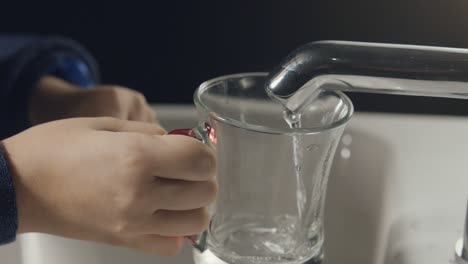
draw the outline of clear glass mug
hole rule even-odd
[[[194,100],[199,116],[199,126],[193,129],[175,130],[172,134],[184,134],[196,137],[216,149],[218,164],[219,195],[211,209],[212,219],[209,230],[200,236],[197,242],[195,237],[188,237],[202,253],[195,262],[203,261],[203,255],[213,255],[228,263],[264,264],[279,263],[302,263],[314,257],[319,262],[322,255],[323,239],[323,211],[326,188],[329,172],[337,145],[344,129],[353,112],[353,106],[348,97],[340,92],[323,92],[315,102],[302,112],[302,128],[292,130],[285,121],[281,104],[270,99],[264,88],[268,73],[244,73],[216,78],[203,83],[195,92]]]

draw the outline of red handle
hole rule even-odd
[[[189,136],[195,138],[197,138],[194,131],[191,129],[175,129],[177,130],[170,131],[169,134],[176,135],[182,135]]]
[[[215,145],[217,144],[217,139],[215,131],[215,130],[207,123],[204,124],[203,133],[207,135],[211,143]],[[188,136],[202,140],[196,133],[194,129],[177,129],[170,132],[169,133],[169,134],[176,135],[183,135]]]

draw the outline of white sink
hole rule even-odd
[[[338,149],[329,184],[326,212],[326,258],[324,264],[414,264],[449,263],[453,256],[454,244],[461,234],[468,193],[468,118],[356,113],[345,132],[344,139]],[[187,246],[179,256],[170,258],[147,255],[120,248],[38,234],[21,235],[17,242],[0,248],[1,263],[48,264],[118,264],[122,263],[145,264],[192,264],[191,249]],[[159,106],[158,116],[167,129],[191,127],[196,123],[196,113],[191,106]]]

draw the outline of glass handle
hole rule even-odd
[[[174,135],[182,135],[192,137],[197,139],[201,141],[206,144],[210,144],[210,142],[216,142],[216,137],[214,131],[209,124],[205,123],[204,125],[200,125],[192,129],[177,129],[168,133]],[[198,235],[186,236],[185,239],[189,241],[192,246],[201,252],[205,251],[207,247],[207,242],[206,244],[207,236],[207,230]]]

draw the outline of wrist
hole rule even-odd
[[[27,145],[21,137],[24,132],[20,134],[6,139],[1,142],[3,149],[3,156],[8,164],[9,171],[15,191],[15,208],[17,216],[17,234],[31,232],[41,232],[44,226],[44,220],[48,214],[41,204],[41,195],[36,191],[48,192],[41,183],[42,176],[44,172],[31,156],[31,151],[28,147],[32,144],[29,139]]]

